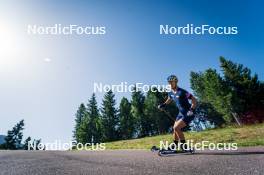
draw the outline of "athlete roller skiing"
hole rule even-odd
[[[190,151],[190,149],[186,144],[186,142],[182,129],[183,128],[189,125],[190,123],[194,118],[194,113],[197,103],[197,101],[195,97],[190,93],[183,89],[179,87],[178,86],[178,80],[177,76],[173,75],[170,75],[167,79],[167,80],[171,87],[171,91],[168,93],[168,97],[166,101],[162,104],[157,107],[161,110],[164,110],[166,106],[167,105],[173,101],[174,101],[179,111],[178,116],[177,114],[176,119],[173,128],[173,134],[174,142],[173,146],[175,146],[171,149],[176,150],[177,146],[179,146],[180,150],[184,152]]]

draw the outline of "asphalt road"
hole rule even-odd
[[[0,174],[7,175],[13,174],[18,175],[44,175],[51,174],[62,175],[69,174],[73,175],[84,174],[108,175],[131,174],[171,175],[180,174],[196,174],[203,175],[207,174],[228,175],[234,174],[238,175],[243,174],[248,175],[253,174],[260,175],[264,175],[264,147],[254,147],[250,148],[243,148],[236,151],[208,151],[198,152],[193,155],[173,155],[166,157],[161,157],[156,154],[146,150],[124,150],[102,151],[0,151]]]

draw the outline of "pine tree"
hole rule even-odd
[[[142,137],[147,136],[149,135],[148,130],[148,128],[146,128],[147,121],[144,115],[144,105],[145,97],[143,93],[135,89],[134,90],[132,93],[132,102],[131,100],[132,109],[131,109],[133,117],[135,118],[137,122],[136,123],[137,136]]]
[[[88,104],[87,105],[87,110],[89,118],[88,126],[88,130],[89,130],[87,134],[91,136],[87,136],[90,138],[90,144],[91,142],[96,143],[100,143],[101,140],[102,142],[102,128],[99,114],[99,110],[98,110],[96,98],[94,93],[93,92],[91,99],[90,99]]]
[[[147,95],[144,101],[144,117],[145,123],[144,121],[144,126],[146,129],[146,133],[149,135],[154,135],[159,133],[159,118],[160,112],[157,108],[158,104],[158,101],[156,96],[154,92],[148,91]]]
[[[196,73],[192,72],[191,75],[191,86],[198,98],[202,103],[207,104],[207,103],[212,104],[216,112],[221,114],[224,118],[225,122],[229,123],[233,120],[231,119],[233,118],[231,114],[232,110],[231,111],[232,108],[230,98],[231,100],[231,94],[229,89],[226,85],[224,81],[221,77],[217,72],[217,71],[213,69],[209,69],[202,73]]]
[[[5,138],[4,148],[7,149],[15,150],[16,148],[16,142],[14,138],[15,137],[14,134],[13,130],[8,130],[7,135]]]
[[[90,143],[91,141],[91,134],[88,132],[90,131],[89,128],[89,121],[90,123],[89,119],[90,121],[88,114],[86,114],[82,120],[82,121],[79,127],[77,134],[78,142],[76,143],[83,143],[81,144]]]
[[[232,100],[231,98],[232,107],[233,111],[237,113],[242,118],[244,114],[249,112],[253,113],[257,110],[262,110],[262,114],[263,113],[264,105],[264,91],[263,86],[264,84],[258,80],[258,76],[256,74],[252,76],[251,74],[251,70],[249,68],[245,67],[241,64],[237,64],[232,62],[233,61],[228,60],[223,57],[220,57],[221,68],[222,68],[225,80],[229,87],[232,94]]]
[[[30,136],[24,141],[23,148],[24,150],[28,150],[30,148],[28,146],[31,141],[31,137]]]
[[[15,149],[19,149],[23,146],[22,145],[21,143],[23,136],[22,130],[24,129],[24,120],[22,120],[14,126],[12,130],[9,130],[6,137],[5,138],[5,148],[8,149],[14,150]]]
[[[80,134],[78,134],[80,127],[80,126],[83,121],[86,114],[86,109],[84,104],[82,103],[79,107],[76,114],[75,115],[75,125],[73,133],[73,137],[74,139],[77,143],[80,142],[80,137],[79,139]]]
[[[104,95],[104,97],[101,110],[102,116],[101,114],[103,129],[104,137],[105,141],[110,141],[117,140],[118,138],[118,129],[119,121],[117,113],[117,109],[115,108],[116,102],[114,98],[115,96],[111,89]]]
[[[214,123],[219,124],[224,120],[221,120],[221,116],[223,117],[225,122],[229,124],[234,121],[240,124],[239,119],[242,119],[246,116],[253,115],[258,119],[254,119],[254,121],[259,120],[260,122],[264,120],[263,118],[264,108],[264,83],[259,81],[257,75],[251,76],[251,70],[241,64],[237,64],[222,57],[220,57],[220,61],[223,74],[222,78],[215,69],[207,69],[205,72],[191,73],[191,86],[201,105],[200,106],[203,111],[207,111],[209,119],[212,119]]]
[[[122,139],[129,139],[133,137],[135,132],[135,120],[132,114],[131,113],[131,104],[128,100],[127,98],[123,97],[121,100],[119,108],[119,112],[120,124],[119,132]]]

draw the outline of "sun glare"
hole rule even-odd
[[[12,44],[14,41],[14,37],[13,37],[11,29],[8,28],[3,25],[0,25],[0,53],[1,57],[12,55]]]
[[[20,55],[21,47],[23,47],[23,45],[21,44],[19,35],[16,33],[15,29],[10,26],[10,25],[3,23],[0,20],[0,66],[2,70],[5,69],[6,69],[10,66],[12,67],[16,64],[18,63]]]

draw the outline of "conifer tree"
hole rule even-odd
[[[89,119],[88,126],[88,132],[87,134],[91,136],[88,136],[88,137],[90,141],[91,142],[95,143],[99,143],[103,138],[102,139],[103,134],[101,120],[100,121],[99,111],[97,105],[96,97],[94,93],[93,92],[92,96],[87,105],[87,111]]]
[[[146,136],[150,133],[148,133],[148,129],[146,128],[147,124],[147,121],[144,115],[144,105],[145,97],[143,93],[142,92],[135,89],[134,90],[132,93],[132,102],[131,100],[132,109],[131,109],[133,117],[136,119],[137,136],[142,137]]]
[[[85,105],[83,103],[81,104],[80,105],[75,115],[75,125],[73,133],[73,137],[76,142],[80,142],[80,136],[79,132],[80,128],[81,125],[84,120],[84,119],[87,114]]]
[[[9,130],[6,137],[5,138],[5,149],[12,149],[10,150],[20,149],[22,146],[21,142],[23,137],[23,133],[22,132],[24,128],[24,120],[22,120],[14,126],[12,130]]]
[[[127,98],[123,97],[121,100],[119,108],[119,112],[120,124],[119,132],[122,139],[129,139],[133,137],[135,133],[135,119],[131,113],[131,104],[128,100]]]
[[[105,141],[111,141],[116,140],[119,138],[118,135],[118,130],[119,120],[117,112],[118,112],[116,108],[115,109],[116,102],[114,98],[115,98],[115,96],[111,89],[104,95],[103,103],[102,101],[101,115],[103,128],[103,133]]]

